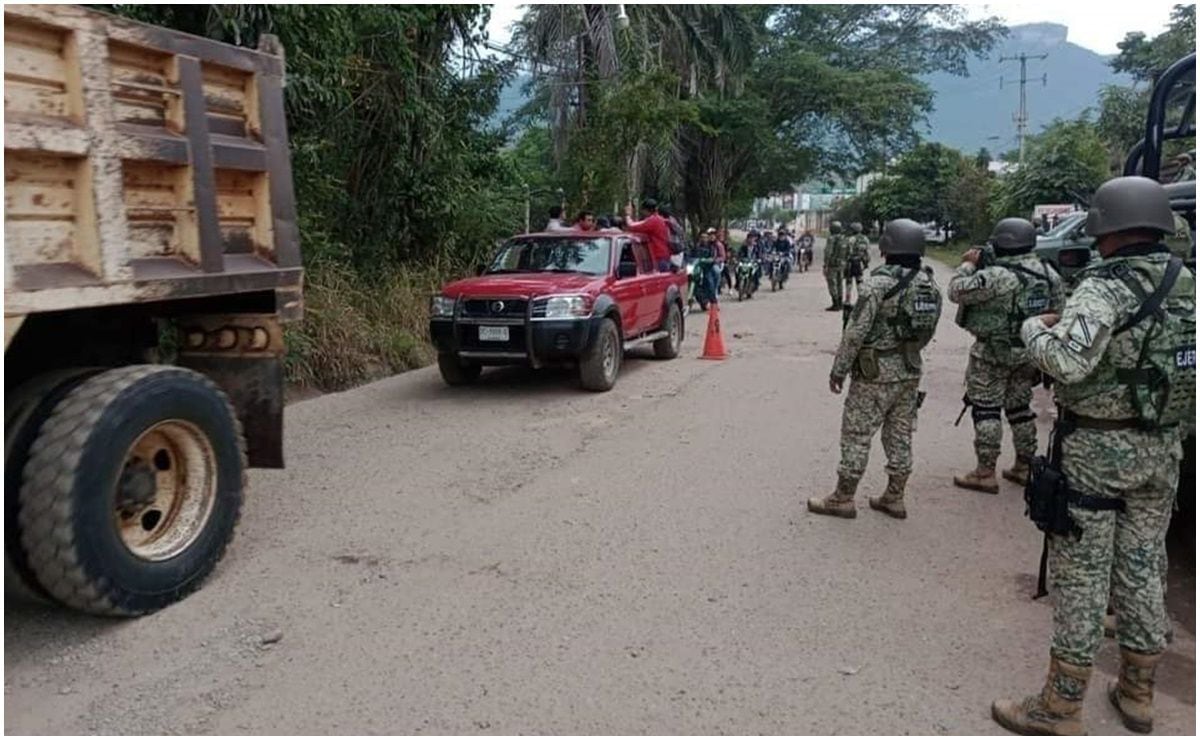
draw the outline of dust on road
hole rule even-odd
[[[1040,688],[1047,662],[1050,604],[1030,601],[1041,538],[1024,516],[1020,489],[1005,482],[999,497],[963,492],[950,486],[950,475],[972,463],[970,426],[956,427],[968,340],[947,314],[930,348],[906,522],[866,510],[865,496],[883,488],[882,453],[876,442],[856,521],[809,516],[802,501],[832,490],[842,397],[829,394],[826,380],[840,328],[818,271],[793,275],[786,291],[722,305],[729,361],[700,361],[704,315],[692,315],[682,357],[672,362],[631,358],[610,394],[581,393],[567,371],[489,370],[476,387],[448,389],[431,368],[290,406],[287,415],[287,471],[254,471],[238,539],[208,585],[181,604],[137,621],[102,620],[5,601],[5,730],[10,733],[590,733],[996,734],[989,702]],[[1194,610],[1159,669],[1156,728],[1162,734],[1194,734]],[[1101,651],[1084,715],[1092,734],[1125,734],[1102,692],[1118,661],[1111,640]],[[1044,439],[1050,399],[1040,392],[1036,402]]]

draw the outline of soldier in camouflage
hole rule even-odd
[[[1031,365],[1019,335],[1022,322],[1030,316],[1061,311],[1064,297],[1061,277],[1031,253],[1038,237],[1034,228],[1025,219],[1007,218],[997,223],[988,241],[995,258],[976,248],[967,252],[948,286],[948,298],[960,306],[956,321],[975,337],[967,365],[965,402],[971,407],[975,433],[976,469],[953,479],[958,487],[994,494],[1000,491],[994,471],[1001,452],[1002,431],[1001,412],[1008,417],[1016,457],[1013,467],[1002,471],[1005,478],[1024,486],[1037,445],[1036,417],[1031,407],[1033,388],[1040,380],[1040,371]]]
[[[1106,183],[1094,194],[1086,226],[1104,260],[1086,270],[1061,313],[1029,318],[1020,331],[1034,363],[1054,378],[1060,417],[1054,432],[1062,443],[1059,467],[1069,480],[1068,510],[1078,535],[1051,535],[1049,565],[1055,598],[1049,674],[1042,692],[1020,701],[995,701],[992,716],[1004,727],[1023,734],[1082,734],[1082,703],[1101,636],[1101,622],[1111,586],[1120,618],[1117,626],[1121,665],[1117,681],[1109,685],[1108,697],[1129,730],[1151,731],[1154,672],[1165,645],[1165,618],[1160,563],[1182,456],[1180,425],[1195,419],[1195,284],[1192,276],[1160,241],[1175,228],[1168,198],[1159,183],[1142,177],[1120,177]],[[1158,309],[1152,311],[1155,291],[1161,291]]]
[[[824,310],[828,311],[839,311],[842,307],[842,293],[843,273],[845,266],[845,236],[842,232],[842,224],[835,220],[830,223],[830,234],[823,252],[823,271],[831,298],[831,305]]]
[[[924,249],[923,229],[911,220],[901,219],[887,223],[879,244],[887,262],[868,277],[838,348],[829,380],[831,392],[840,393],[847,374],[852,378],[843,412],[841,435],[841,459],[835,491],[828,498],[807,500],[809,512],[848,518],[857,517],[854,499],[859,481],[865,471],[873,435],[882,428],[882,441],[887,460],[888,485],[882,497],[869,497],[869,507],[898,519],[907,518],[903,495],[912,466],[911,443],[919,400],[918,386],[922,371],[921,351],[932,337],[941,309],[941,295],[929,269],[920,265]]]
[[[850,227],[851,235],[845,239],[843,245],[844,257],[845,293],[844,304],[851,304],[851,284],[853,283],[856,291],[860,294],[864,274],[869,265],[869,239],[863,232],[863,225],[859,222],[853,222]]]

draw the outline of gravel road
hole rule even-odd
[[[287,471],[254,471],[238,539],[207,586],[181,604],[137,621],[100,620],[5,600],[5,729],[7,733],[790,734],[996,734],[989,702],[1039,689],[1047,663],[1050,604],[1030,600],[1042,540],[1024,516],[1020,490],[1007,482],[996,497],[955,490],[949,477],[973,463],[969,419],[956,429],[968,340],[947,315],[930,350],[906,522],[867,510],[865,496],[883,488],[882,454],[877,441],[854,521],[809,516],[802,501],[832,490],[842,398],[829,393],[826,380],[840,329],[818,272],[795,275],[784,292],[723,304],[722,319],[730,360],[699,361],[704,316],[692,315],[682,357],[670,363],[631,357],[612,393],[580,392],[567,371],[489,370],[475,388],[448,389],[431,368],[292,405],[287,413]],[[1174,589],[1177,638],[1159,672],[1156,730],[1163,734],[1195,734],[1194,586]],[[1092,734],[1125,733],[1102,691],[1118,660],[1110,640],[1099,657],[1085,717]],[[1036,403],[1044,436],[1051,403],[1040,391]]]

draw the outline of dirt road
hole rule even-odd
[[[209,584],[180,605],[137,621],[107,621],[7,602],[5,617],[5,730],[10,733],[705,733],[996,734],[989,701],[1038,689],[1047,664],[1050,604],[1030,601],[1041,540],[1024,516],[1021,492],[1008,483],[997,497],[954,490],[950,474],[972,462],[970,426],[956,427],[967,338],[946,316],[929,356],[907,521],[898,522],[866,509],[865,496],[883,487],[882,453],[877,443],[855,521],[809,516],[802,500],[828,492],[834,483],[841,398],[828,393],[826,378],[840,328],[818,272],[794,276],[785,292],[724,304],[722,318],[731,360],[698,361],[703,316],[693,316],[683,357],[673,362],[630,359],[612,393],[581,393],[566,372],[489,371],[476,387],[450,390],[431,368],[291,406],[287,416],[288,470],[255,473],[237,541]],[[1160,673],[1156,729],[1163,734],[1194,734],[1194,616],[1182,623]],[[1116,666],[1116,648],[1108,641],[1100,657],[1085,716],[1092,734],[1124,733],[1102,690]],[[1042,423],[1048,418],[1048,398],[1038,395]]]

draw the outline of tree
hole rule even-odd
[[[988,50],[1001,30],[997,20],[969,21],[960,7],[940,5],[806,6],[629,6],[630,29],[616,30],[611,9],[600,6],[530,6],[514,41],[538,72],[534,107],[552,133],[559,170],[574,181],[565,183],[569,193],[581,193],[602,177],[587,181],[571,171],[582,150],[568,142],[595,136],[605,116],[625,117],[636,113],[605,106],[603,90],[659,73],[675,82],[676,107],[658,95],[637,103],[637,114],[653,109],[654,126],[633,126],[630,137],[614,147],[627,150],[620,157],[609,151],[592,166],[597,174],[604,166],[615,172],[603,188],[654,192],[700,223],[719,222],[733,200],[744,204],[751,194],[780,189],[822,170],[857,173],[917,144],[916,131],[931,106],[932,94],[918,76],[938,69],[963,74],[968,57]],[[670,147],[654,141],[663,131],[670,135]]]
[[[1152,39],[1147,39],[1143,32],[1128,32],[1124,40],[1118,43],[1119,54],[1109,62],[1114,70],[1132,75],[1136,81],[1144,83],[1152,82],[1175,61],[1196,49],[1195,5],[1174,5],[1168,29]]]
[[[1015,171],[1000,179],[993,205],[993,217],[1013,216],[1029,217],[1036,204],[1086,202],[1094,190],[1109,176],[1107,152],[1095,126],[1084,117],[1069,121],[1057,120],[1029,139],[1026,163]]]

